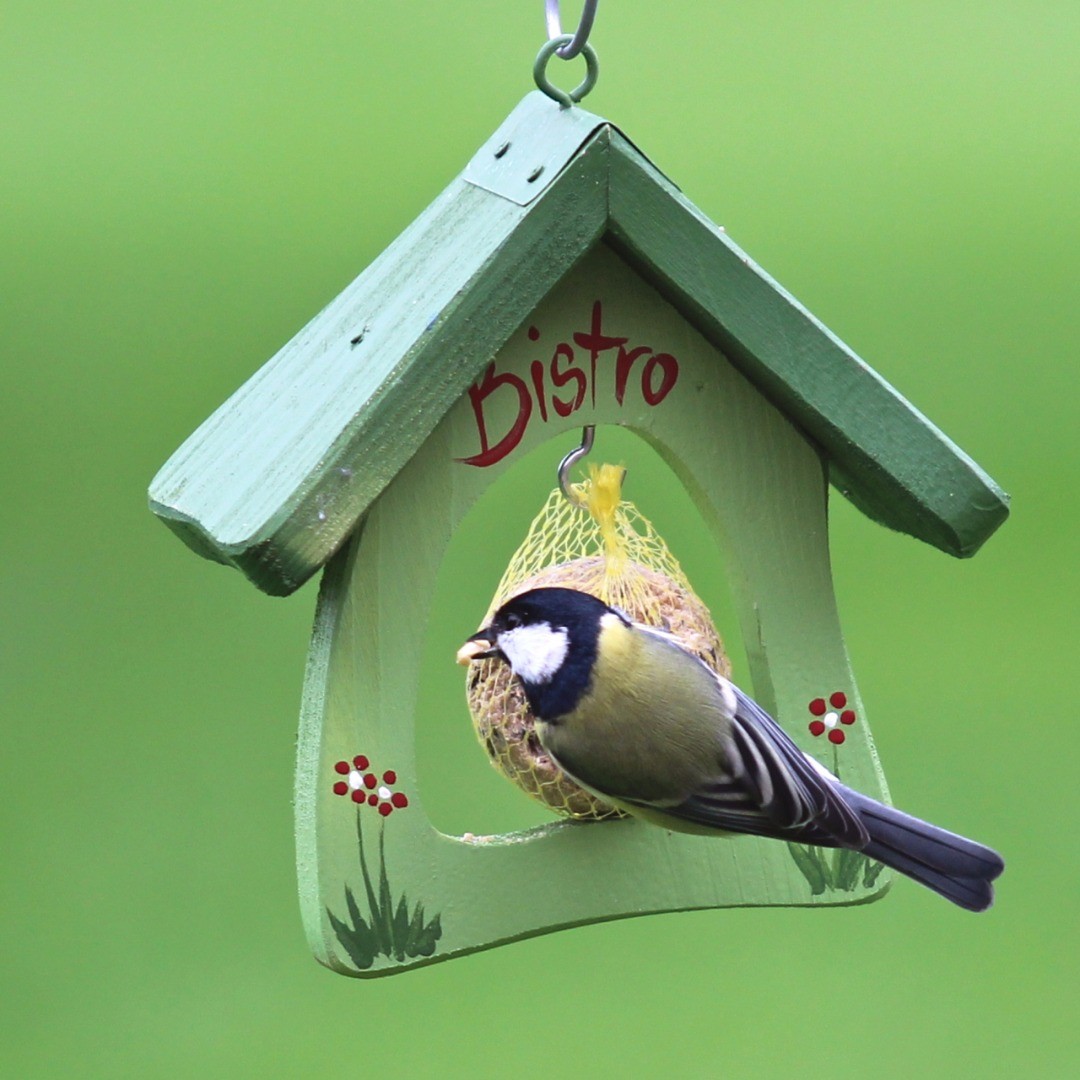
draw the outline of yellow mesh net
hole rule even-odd
[[[621,499],[624,469],[607,464],[590,467],[590,479],[571,488],[580,505],[569,502],[558,487],[552,491],[507,567],[482,624],[509,598],[534,587],[559,586],[579,589],[623,610],[634,620],[665,629],[722,675],[730,675],[730,666],[707,609],[694,592],[676,559],[650,522],[632,504]],[[467,678],[467,699],[477,735],[495,768],[533,797],[554,810],[572,818],[597,819],[621,816],[620,812],[582,789],[561,771],[539,743],[523,691],[505,663],[490,659],[471,665]]]

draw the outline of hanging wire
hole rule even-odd
[[[556,51],[556,55],[565,60],[572,59],[581,53],[585,46],[592,28],[598,6],[599,0],[585,0],[580,22],[569,43],[561,46]],[[564,36],[561,21],[559,0],[545,0],[545,14],[549,41]]]

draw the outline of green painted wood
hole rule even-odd
[[[462,175],[368,269],[200,427],[166,464],[150,486],[150,505],[196,552],[236,566],[264,591],[285,594],[299,586],[339,549],[371,503],[412,456],[535,305],[606,234],[653,283],[830,457],[830,476],[841,492],[872,517],[955,555],[971,555],[1007,515],[1007,497],[973,462],[736,247],[610,125],[578,109],[562,109],[538,92],[526,98],[507,122],[513,150],[492,162],[500,143],[490,140]],[[544,163],[542,193],[521,206],[520,162]]]
[[[150,485],[150,507],[197,552],[236,566],[260,588],[274,594],[289,594],[324,564],[356,524],[365,509],[418,448],[434,426],[527,313],[600,236],[604,226],[604,145],[595,145],[591,154],[576,158],[543,196],[524,208],[459,177],[371,266],[226,402],[175,453]],[[571,133],[561,144],[568,160],[584,136],[581,110],[558,110],[548,98],[536,91],[515,111],[516,123],[526,125],[539,108],[547,119],[538,129],[546,140],[560,123]],[[559,162],[546,155],[549,171],[558,176]],[[527,157],[523,137],[511,152]]]
[[[511,451],[487,467],[465,464],[482,446],[472,399],[460,399],[372,506],[361,528],[329,564],[323,580],[301,719],[296,794],[298,866],[303,923],[319,961],[349,975],[379,976],[561,928],[654,912],[735,906],[852,904],[876,898],[889,885],[885,874],[868,883],[861,855],[835,866],[773,841],[684,836],[634,821],[587,824],[560,822],[521,833],[472,839],[441,834],[425,816],[415,757],[415,730],[420,723],[458,724],[463,745],[476,745],[463,701],[456,715],[416,716],[417,696],[431,600],[445,547],[471,506],[494,479],[532,449],[552,439],[552,468],[584,423],[627,425],[656,447],[691,493],[726,557],[751,669],[735,676],[775,713],[796,740],[857,788],[882,798],[885,787],[840,633],[829,568],[825,466],[816,448],[704,336],[603,244],[551,292],[498,353],[491,375],[505,380],[482,401],[489,446],[514,429],[523,409],[519,386],[532,393],[529,417]],[[334,793],[335,763],[360,756],[377,780],[394,771],[392,790],[410,801],[386,816]],[[841,689],[860,717],[839,748],[808,734],[808,703]],[[624,339],[625,384],[618,402],[619,348],[598,349],[595,361],[576,335],[591,334],[597,301],[603,334]],[[475,610],[462,613],[459,634],[434,649],[452,665],[456,648],[482,618],[489,597],[476,596]],[[674,360],[678,373],[669,386],[659,378],[666,364],[665,356]],[[600,426],[595,457],[603,459],[604,427]],[[539,361],[545,408],[533,378]],[[564,417],[553,407],[556,399],[574,408]],[[678,536],[665,537],[678,555]],[[554,386],[552,371],[568,379]]]
[[[722,348],[759,389],[811,435],[829,457],[831,479],[840,492],[874,520],[923,540],[955,556],[971,556],[1008,515],[1008,497],[981,468],[757,265],[632,146],[613,132],[609,157],[610,233],[627,257],[711,339]]]
[[[549,187],[576,153],[597,131],[606,126],[606,121],[580,108],[552,108],[552,101],[538,91],[526,97],[475,155],[462,174],[466,181],[522,206],[528,205]]]

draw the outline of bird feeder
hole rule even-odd
[[[564,821],[484,840],[440,833],[427,818],[417,776],[414,730],[426,628],[441,561],[454,531],[484,490],[534,448],[558,438],[564,448],[587,425],[622,425],[652,444],[689,492],[730,568],[754,696],[804,749],[831,765],[840,752],[843,781],[872,797],[888,797],[841,635],[829,564],[827,498],[829,483],[869,517],[957,557],[971,556],[1007,515],[1007,497],[979,467],[759,267],[677,189],[614,124],[536,91],[525,98],[452,183],[405,232],[192,435],[152,481],[151,508],[196,552],[237,568],[267,594],[286,595],[323,570],[303,698],[295,799],[299,881],[304,925],[317,960],[346,975],[382,975],[558,929],[627,916],[702,908],[852,904],[881,896],[889,879],[857,852],[824,858],[776,841],[745,837],[728,841],[674,834],[630,819],[588,825]],[[462,739],[473,738],[462,709]]]

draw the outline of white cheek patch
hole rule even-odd
[[[562,666],[569,648],[569,638],[566,628],[553,628],[547,622],[542,622],[513,628],[498,635],[498,646],[508,659],[514,672],[527,683],[539,684],[549,682]]]

